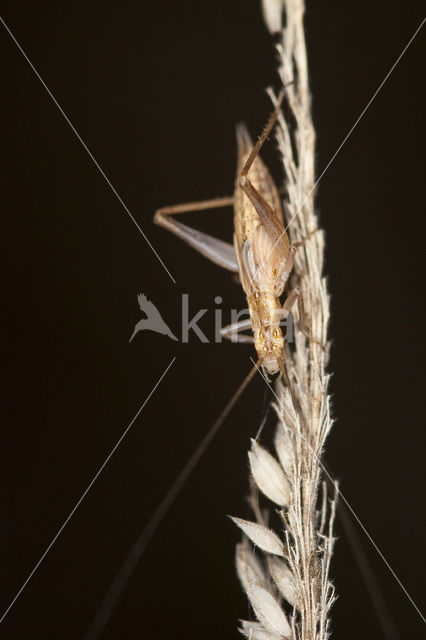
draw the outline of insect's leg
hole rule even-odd
[[[303,246],[306,242],[308,240],[320,229],[316,228],[310,232],[304,237],[299,241],[294,243],[292,246],[297,247],[295,248]]]
[[[218,265],[235,273],[239,271],[238,263],[234,248],[232,245],[222,241],[179,222],[173,218],[174,215],[187,212],[204,210],[232,205],[234,201],[233,197],[219,198],[211,200],[188,203],[162,208],[156,211],[154,218],[155,223],[167,229],[179,237],[207,258]]]
[[[260,150],[273,128],[280,112],[281,106],[285,93],[283,88],[280,93],[274,110],[268,120],[263,130],[261,135],[252,150],[246,162],[241,174],[241,177],[246,176],[255,159],[259,153]]]
[[[282,310],[283,316],[285,319],[297,300],[299,315],[299,327],[302,332],[310,339],[312,339],[312,336],[307,326],[306,314],[305,312],[302,292],[300,287],[295,287],[289,294],[283,305]]]
[[[295,287],[289,294],[286,299],[283,305],[282,309],[283,313],[283,317],[286,317],[291,310],[295,303],[301,298],[302,294],[300,287]],[[302,303],[303,305],[303,300]]]
[[[250,318],[233,323],[224,327],[220,330],[220,334],[225,338],[230,340],[234,342],[254,343],[254,337],[249,335],[240,334],[240,332],[250,329],[252,326]]]
[[[254,187],[249,180],[247,176],[242,176],[240,180],[240,185],[254,206],[265,229],[272,241],[274,246],[281,251],[283,256],[287,256],[290,246],[288,236],[281,221],[276,215],[274,211],[270,205]]]
[[[291,309],[297,301],[299,316],[299,320],[298,322],[299,328],[302,332],[310,341],[320,345],[324,350],[324,345],[314,338],[310,330],[307,319],[307,315],[305,311],[302,292],[300,287],[295,287],[289,294],[282,308],[283,318],[286,318]]]
[[[253,186],[248,177],[248,172],[274,125],[278,116],[285,91],[281,91],[277,104],[256,144],[253,148],[244,166],[240,176],[240,186],[251,201],[257,212],[269,236],[274,244],[281,252],[283,256],[287,256],[290,246],[288,236],[281,221],[277,216],[272,208],[264,198]]]

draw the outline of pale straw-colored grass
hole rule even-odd
[[[286,89],[287,117],[280,115],[276,129],[278,144],[285,173],[285,189],[284,212],[291,242],[299,241],[315,231],[298,250],[291,285],[302,288],[311,340],[297,328],[298,314],[295,310],[294,344],[287,352],[286,361],[293,394],[279,380],[276,385],[274,406],[278,417],[274,456],[254,441],[249,456],[252,479],[251,504],[256,522],[234,519],[245,535],[237,548],[236,559],[238,576],[248,597],[257,621],[241,621],[240,633],[254,640],[276,640],[284,638],[303,640],[325,640],[330,634],[330,609],[335,598],[334,590],[329,578],[329,569],[334,543],[333,530],[336,502],[336,492],[329,498],[322,477],[321,455],[332,423],[327,389],[329,377],[326,370],[328,360],[327,327],[329,316],[329,298],[323,273],[324,237],[314,210],[314,183],[315,134],[312,121],[303,20],[304,0],[263,0],[264,19],[271,32],[279,32],[279,72],[282,84]],[[273,532],[268,526],[268,514],[260,505],[259,492],[270,501],[279,514],[279,523]],[[276,104],[275,95],[270,91],[272,102]]]

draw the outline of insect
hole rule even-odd
[[[246,295],[250,318],[228,325],[220,330],[223,336],[234,341],[253,342],[258,355],[259,362],[266,374],[274,375],[280,371],[288,384],[284,361],[284,351],[285,343],[280,324],[289,314],[297,300],[299,311],[299,328],[310,337],[306,324],[302,293],[300,288],[296,287],[290,292],[282,306],[279,299],[287,283],[293,267],[297,248],[302,242],[291,245],[284,226],[280,199],[278,190],[268,169],[259,156],[259,152],[276,122],[284,95],[282,90],[278,99],[277,104],[256,144],[254,146],[245,125],[237,127],[238,160],[234,196],[166,207],[155,211],[154,222],[172,232],[213,262],[238,275]],[[232,245],[190,227],[172,217],[183,212],[206,210],[230,205],[234,206],[234,241]],[[254,336],[241,333],[251,328]]]
[[[254,376],[260,363],[266,374],[273,375],[280,372],[291,394],[293,404],[306,428],[306,420],[299,402],[290,383],[285,364],[285,342],[279,322],[287,316],[296,302],[299,308],[299,327],[310,340],[317,342],[311,335],[306,321],[301,289],[297,286],[291,291],[282,306],[279,299],[288,281],[294,265],[296,251],[316,230],[310,232],[303,241],[291,245],[284,226],[279,192],[267,168],[259,156],[259,151],[270,133],[277,119],[283,97],[281,92],[274,111],[254,147],[245,126],[237,128],[238,160],[234,196],[166,207],[156,211],[154,218],[155,223],[169,230],[216,264],[238,275],[245,292],[251,318],[229,325],[221,330],[222,336],[238,341],[254,343],[259,360],[239,386],[186,463],[144,527],[109,588],[93,620],[86,639],[97,640],[105,626],[142,554],[210,443]],[[234,205],[234,241],[232,245],[189,227],[173,218],[176,214],[210,209]],[[255,439],[257,441],[264,424],[263,420]],[[254,336],[242,333],[251,328]],[[345,528],[352,526],[346,517]],[[356,535],[355,531],[351,533],[352,540]]]

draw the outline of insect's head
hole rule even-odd
[[[262,365],[268,374],[273,375],[279,372],[284,355],[284,340],[282,332],[279,326],[274,327],[260,328],[255,334],[255,347]]]

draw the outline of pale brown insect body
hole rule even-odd
[[[252,202],[240,185],[242,172],[253,148],[253,144],[246,128],[241,125],[237,128],[238,162],[234,204],[234,246],[238,259],[241,282],[246,295],[254,334],[254,344],[261,363],[270,375],[279,372],[284,356],[284,339],[280,325],[282,317],[282,306],[279,300],[285,285],[283,275],[285,260],[280,248],[267,232]],[[254,188],[266,202],[270,203],[278,220],[282,223],[282,214],[279,194],[274,182],[266,166],[258,155],[250,169],[250,181]]]
[[[299,306],[299,323],[303,323],[303,306],[300,288],[295,287],[282,306],[279,300],[294,264],[296,245],[291,246],[284,226],[279,193],[267,168],[259,156],[259,151],[272,129],[278,115],[283,96],[283,92],[278,99],[276,108],[254,147],[246,128],[242,124],[237,128],[238,162],[235,189],[233,197],[172,206],[158,210],[153,218],[155,222],[171,231],[212,261],[229,270],[238,274],[245,292],[250,313],[250,319],[237,322],[223,328],[220,334],[234,341],[254,342],[259,361],[266,373],[273,375],[280,371],[288,382],[284,362],[284,339],[280,324],[288,315],[297,299]],[[180,213],[222,207],[234,205],[234,245],[229,244],[178,222],[173,216]],[[241,333],[252,328],[254,337]]]

